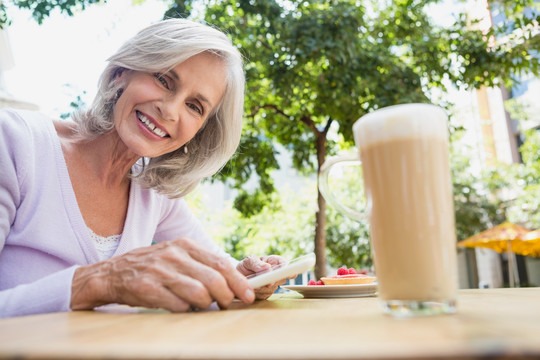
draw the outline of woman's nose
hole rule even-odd
[[[183,107],[184,99],[180,96],[171,96],[166,98],[165,98],[157,103],[158,111],[162,117],[166,121],[171,121],[175,122],[180,120],[182,116]]]

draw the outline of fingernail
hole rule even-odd
[[[250,303],[254,301],[255,297],[254,291],[251,289],[247,289],[245,293],[245,300]]]

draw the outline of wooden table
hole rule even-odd
[[[540,288],[461,290],[458,296],[458,314],[418,318],[396,319],[382,313],[377,298],[302,299],[297,293],[276,294],[271,299],[248,306],[236,302],[230,310],[175,314],[151,312],[147,313],[115,313],[90,311],[41,315],[0,320],[0,358],[63,359],[71,358],[92,359],[286,359],[428,359],[474,358],[523,359],[540,358]]]

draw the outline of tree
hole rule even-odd
[[[515,28],[527,29],[538,17],[536,11],[528,15],[516,8],[514,2],[502,1],[496,3],[507,12],[507,21],[486,32],[470,29],[471,20],[463,14],[457,15],[453,26],[445,28],[436,25],[426,13],[428,7],[438,2],[425,0],[402,0],[393,2],[341,0],[316,0],[288,1],[266,0],[200,0],[205,8],[204,19],[229,33],[246,56],[247,91],[246,106],[246,123],[239,153],[219,176],[241,191],[236,206],[247,215],[256,213],[274,190],[271,176],[272,170],[277,169],[275,142],[282,144],[291,154],[294,166],[303,173],[317,172],[328,156],[334,154],[336,146],[331,134],[337,131],[339,142],[352,143],[351,125],[363,114],[385,106],[410,102],[430,102],[430,89],[435,87],[444,89],[449,84],[464,87],[492,86],[507,83],[526,70],[538,75],[539,67],[532,54],[540,48],[538,37],[527,30],[520,34],[512,32]],[[316,277],[325,275],[326,260],[325,251],[326,203],[319,192],[315,225]],[[259,179],[260,187],[251,193],[241,189],[242,185],[253,176]],[[176,7],[188,16],[193,2],[176,0]],[[488,46],[489,40],[500,33],[506,34],[509,42]],[[533,1],[524,0],[519,6],[532,7]]]

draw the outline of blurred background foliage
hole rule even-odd
[[[514,99],[506,101],[505,107],[512,117],[520,120],[523,143],[520,147],[520,152],[522,163],[509,165],[500,164],[487,172],[485,181],[488,185],[491,193],[496,195],[505,205],[506,214],[509,221],[522,224],[526,227],[532,229],[540,229],[540,133],[537,128],[529,128],[533,110],[532,104]]]

